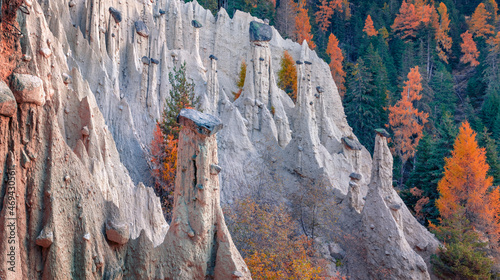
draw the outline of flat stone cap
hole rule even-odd
[[[358,173],[353,172],[353,174],[352,172],[349,176],[352,180],[357,181],[361,180],[362,179],[362,175]]]
[[[192,20],[192,26],[196,28],[200,28],[204,26],[200,23],[200,22],[196,20]]]
[[[389,137],[390,135],[386,130],[382,128],[377,128],[379,129],[375,129],[375,132],[380,135],[384,137]]]
[[[249,30],[250,41],[252,42],[257,41],[270,41],[272,38],[272,29],[269,25],[255,21],[251,21],[250,23]]]
[[[182,109],[180,113],[177,118],[177,122],[182,125],[190,128],[194,130],[198,133],[203,135],[210,136],[215,134],[224,127],[220,119],[212,115],[203,113],[193,109]]]
[[[146,56],[143,56],[141,59],[141,60],[144,64],[149,65],[151,62],[150,58]]]
[[[344,137],[343,136],[342,141],[346,147],[352,150],[360,150],[362,149],[362,145],[356,140],[348,137]]]
[[[113,18],[116,23],[120,23],[122,21],[122,17],[121,12],[116,9],[112,7],[111,8],[110,6],[109,11]]]
[[[146,24],[142,21],[136,21],[134,25],[135,25],[136,32],[141,36],[146,37],[150,36],[149,35],[149,30]]]

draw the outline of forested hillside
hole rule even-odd
[[[500,40],[498,6],[495,0],[446,2],[422,1],[379,1],[313,0],[296,2],[292,0],[240,0],[227,3],[227,11],[231,15],[238,9],[266,19],[279,30],[282,36],[298,41],[307,40],[310,46],[330,64],[333,76],[342,95],[348,120],[363,145],[369,150],[373,150],[372,130],[380,127],[389,127],[394,137],[392,144],[397,162],[395,171],[398,186],[402,191],[417,186],[425,186],[425,196],[435,198],[437,181],[442,177],[445,157],[449,156],[458,130],[458,125],[465,120],[469,121],[473,130],[477,132],[479,144],[486,149],[488,163],[490,167],[489,174],[495,178],[495,183],[500,182],[500,164],[498,155],[500,132],[500,72],[498,65],[500,58]],[[216,12],[217,0],[201,0],[200,4]],[[433,207],[428,203],[421,212],[432,217]],[[342,55],[334,50],[340,48]],[[415,95],[409,97],[410,90]]]
[[[307,40],[310,47],[329,63],[332,74],[341,95],[348,121],[362,144],[372,153],[374,148],[373,129],[386,128],[391,134],[391,146],[394,158],[394,186],[423,225],[431,226],[437,233],[452,229],[469,233],[471,228],[478,229],[479,220],[497,226],[499,216],[497,187],[500,182],[500,76],[500,28],[497,2],[493,0],[452,1],[398,0],[236,0],[223,4],[231,17],[237,9],[267,20],[279,30],[282,36],[300,42]],[[475,242],[482,237],[466,238],[464,233],[460,238],[445,242],[460,245],[456,254],[474,263],[473,273],[480,275],[488,265],[487,261],[479,265],[482,254],[463,256],[467,248],[477,248]],[[215,0],[199,0],[201,4],[216,13],[219,3]],[[490,237],[492,247],[497,247],[496,229],[481,232]],[[448,269],[441,252],[441,264],[436,269]],[[465,214],[463,220],[449,212]],[[468,273],[452,272],[467,278]],[[462,167],[453,160],[464,161]],[[283,88],[292,95],[293,89]],[[457,176],[453,181],[445,176]],[[475,207],[481,202],[484,207]]]

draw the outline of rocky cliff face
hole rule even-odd
[[[428,277],[428,268],[422,265],[437,246],[437,242],[413,217],[392,188],[390,155],[387,149],[379,147],[373,163],[367,150],[359,144],[346,121],[341,101],[327,65],[305,43],[301,45],[282,39],[276,30],[245,13],[236,12],[232,20],[223,9],[215,17],[195,2],[185,3],[178,0],[143,1],[101,0],[73,1],[54,0],[50,1],[25,1],[30,15],[19,13],[18,22],[24,35],[20,40],[20,56],[15,73],[5,85],[0,85],[0,163],[4,170],[14,169],[16,211],[13,217],[8,212],[8,184],[3,182],[0,209],[1,236],[9,236],[8,219],[17,217],[14,252],[18,257],[16,272],[10,272],[4,254],[0,258],[0,277],[11,279],[65,278],[158,278],[208,274],[220,279],[250,277],[225,228],[218,203],[232,204],[238,198],[251,194],[262,199],[287,201],[290,193],[301,192],[309,179],[321,178],[325,189],[334,195],[328,207],[339,206],[337,228],[350,235],[366,231],[366,252],[356,253],[358,258],[349,265],[364,279],[378,275],[369,273],[369,267],[384,262],[390,267],[399,264],[378,251],[383,241],[394,238],[389,244],[410,260],[401,273],[418,268],[414,279]],[[187,64],[188,75],[194,81],[202,110],[223,120],[224,128],[216,136],[185,130],[186,144],[185,172],[193,172],[192,156],[196,154],[195,160],[197,184],[191,189],[188,177],[177,176],[176,211],[171,229],[162,217],[159,202],[150,188],[149,152],[155,120],[159,118],[169,91],[168,73],[182,62]],[[276,76],[283,51],[288,50],[297,62],[299,87],[296,105],[277,85]],[[239,67],[244,59],[249,65],[241,98],[233,101]],[[377,223],[371,209],[378,210],[386,228],[374,234],[365,228]],[[173,242],[178,241],[191,249],[182,253]],[[324,228],[324,244],[329,242],[331,228]],[[0,251],[9,249],[7,239],[0,241]],[[218,163],[221,168],[219,175],[211,174],[219,168],[210,166]],[[334,244],[348,252],[351,248],[343,244]],[[224,263],[226,270],[218,269],[217,263]],[[13,176],[1,173],[7,181]],[[401,207],[396,210],[389,208],[397,204]],[[327,254],[337,256],[331,249]]]

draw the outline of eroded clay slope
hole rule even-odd
[[[168,73],[185,61],[189,76],[194,82],[202,111],[218,116],[226,127],[217,134],[221,202],[230,204],[235,200],[251,193],[273,201],[287,201],[288,194],[301,191],[308,181],[317,178],[324,180],[324,187],[336,196],[330,203],[341,206],[337,227],[350,235],[367,226],[364,211],[365,201],[370,202],[368,185],[372,176],[372,160],[366,149],[360,145],[347,122],[339,95],[327,65],[305,43],[301,45],[282,38],[275,29],[245,13],[236,12],[232,20],[223,9],[215,17],[195,2],[186,3],[176,0],[143,1],[103,0],[74,1],[53,0],[49,1],[27,1],[30,15],[19,15],[19,22],[24,36],[21,40],[22,59],[16,73],[30,75],[27,80],[34,86],[27,99],[19,98],[15,115],[1,117],[2,140],[0,164],[7,166],[16,164],[20,222],[17,235],[23,242],[15,248],[26,259],[17,275],[33,279],[44,276],[64,279],[68,276],[96,278],[107,277],[167,277],[170,266],[153,249],[162,243],[169,226],[162,219],[158,200],[150,189],[140,184],[150,185],[149,147],[155,122],[159,118],[170,89]],[[427,262],[438,243],[414,218],[403,204],[398,211],[398,233],[413,264],[421,257]],[[297,102],[293,102],[277,85],[276,74],[284,50],[288,50],[297,62],[299,82]],[[240,64],[244,59],[249,65],[242,94],[236,101],[233,96]],[[361,256],[351,265],[363,275],[369,275],[366,262],[380,262],[375,253]],[[384,181],[393,202],[402,203],[390,185],[388,176]],[[10,114],[14,103],[11,95],[2,109]],[[1,222],[7,224],[6,210],[3,206]],[[242,268],[233,271],[246,277]],[[345,244],[336,244],[346,250],[352,249]],[[383,165],[383,171],[391,170],[391,166]],[[10,164],[7,156],[11,150]]]

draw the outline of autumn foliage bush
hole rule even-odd
[[[158,122],[154,131],[153,139],[151,144],[152,162],[153,167],[152,170],[152,177],[154,178],[155,182],[154,188],[156,193],[160,198],[162,209],[167,220],[170,220],[173,203],[177,158],[178,140],[172,135],[165,136],[163,133]]]
[[[294,221],[283,204],[274,205],[260,204],[250,198],[238,200],[232,207],[224,210],[227,223],[235,244],[242,254],[252,274],[252,279],[260,280],[267,279],[336,279],[326,277],[325,260],[316,259],[312,240],[303,235],[297,234],[295,230],[296,226]]]
[[[291,97],[294,102],[296,102],[297,96],[297,72],[295,64],[293,58],[288,51],[285,50],[281,59],[280,65],[280,69],[278,73],[278,86],[282,89]]]
[[[247,65],[245,61],[243,60],[240,67],[239,78],[237,83],[238,91],[239,92],[233,92],[234,97],[234,101],[235,100],[239,98],[241,94],[245,83],[246,77]]]

